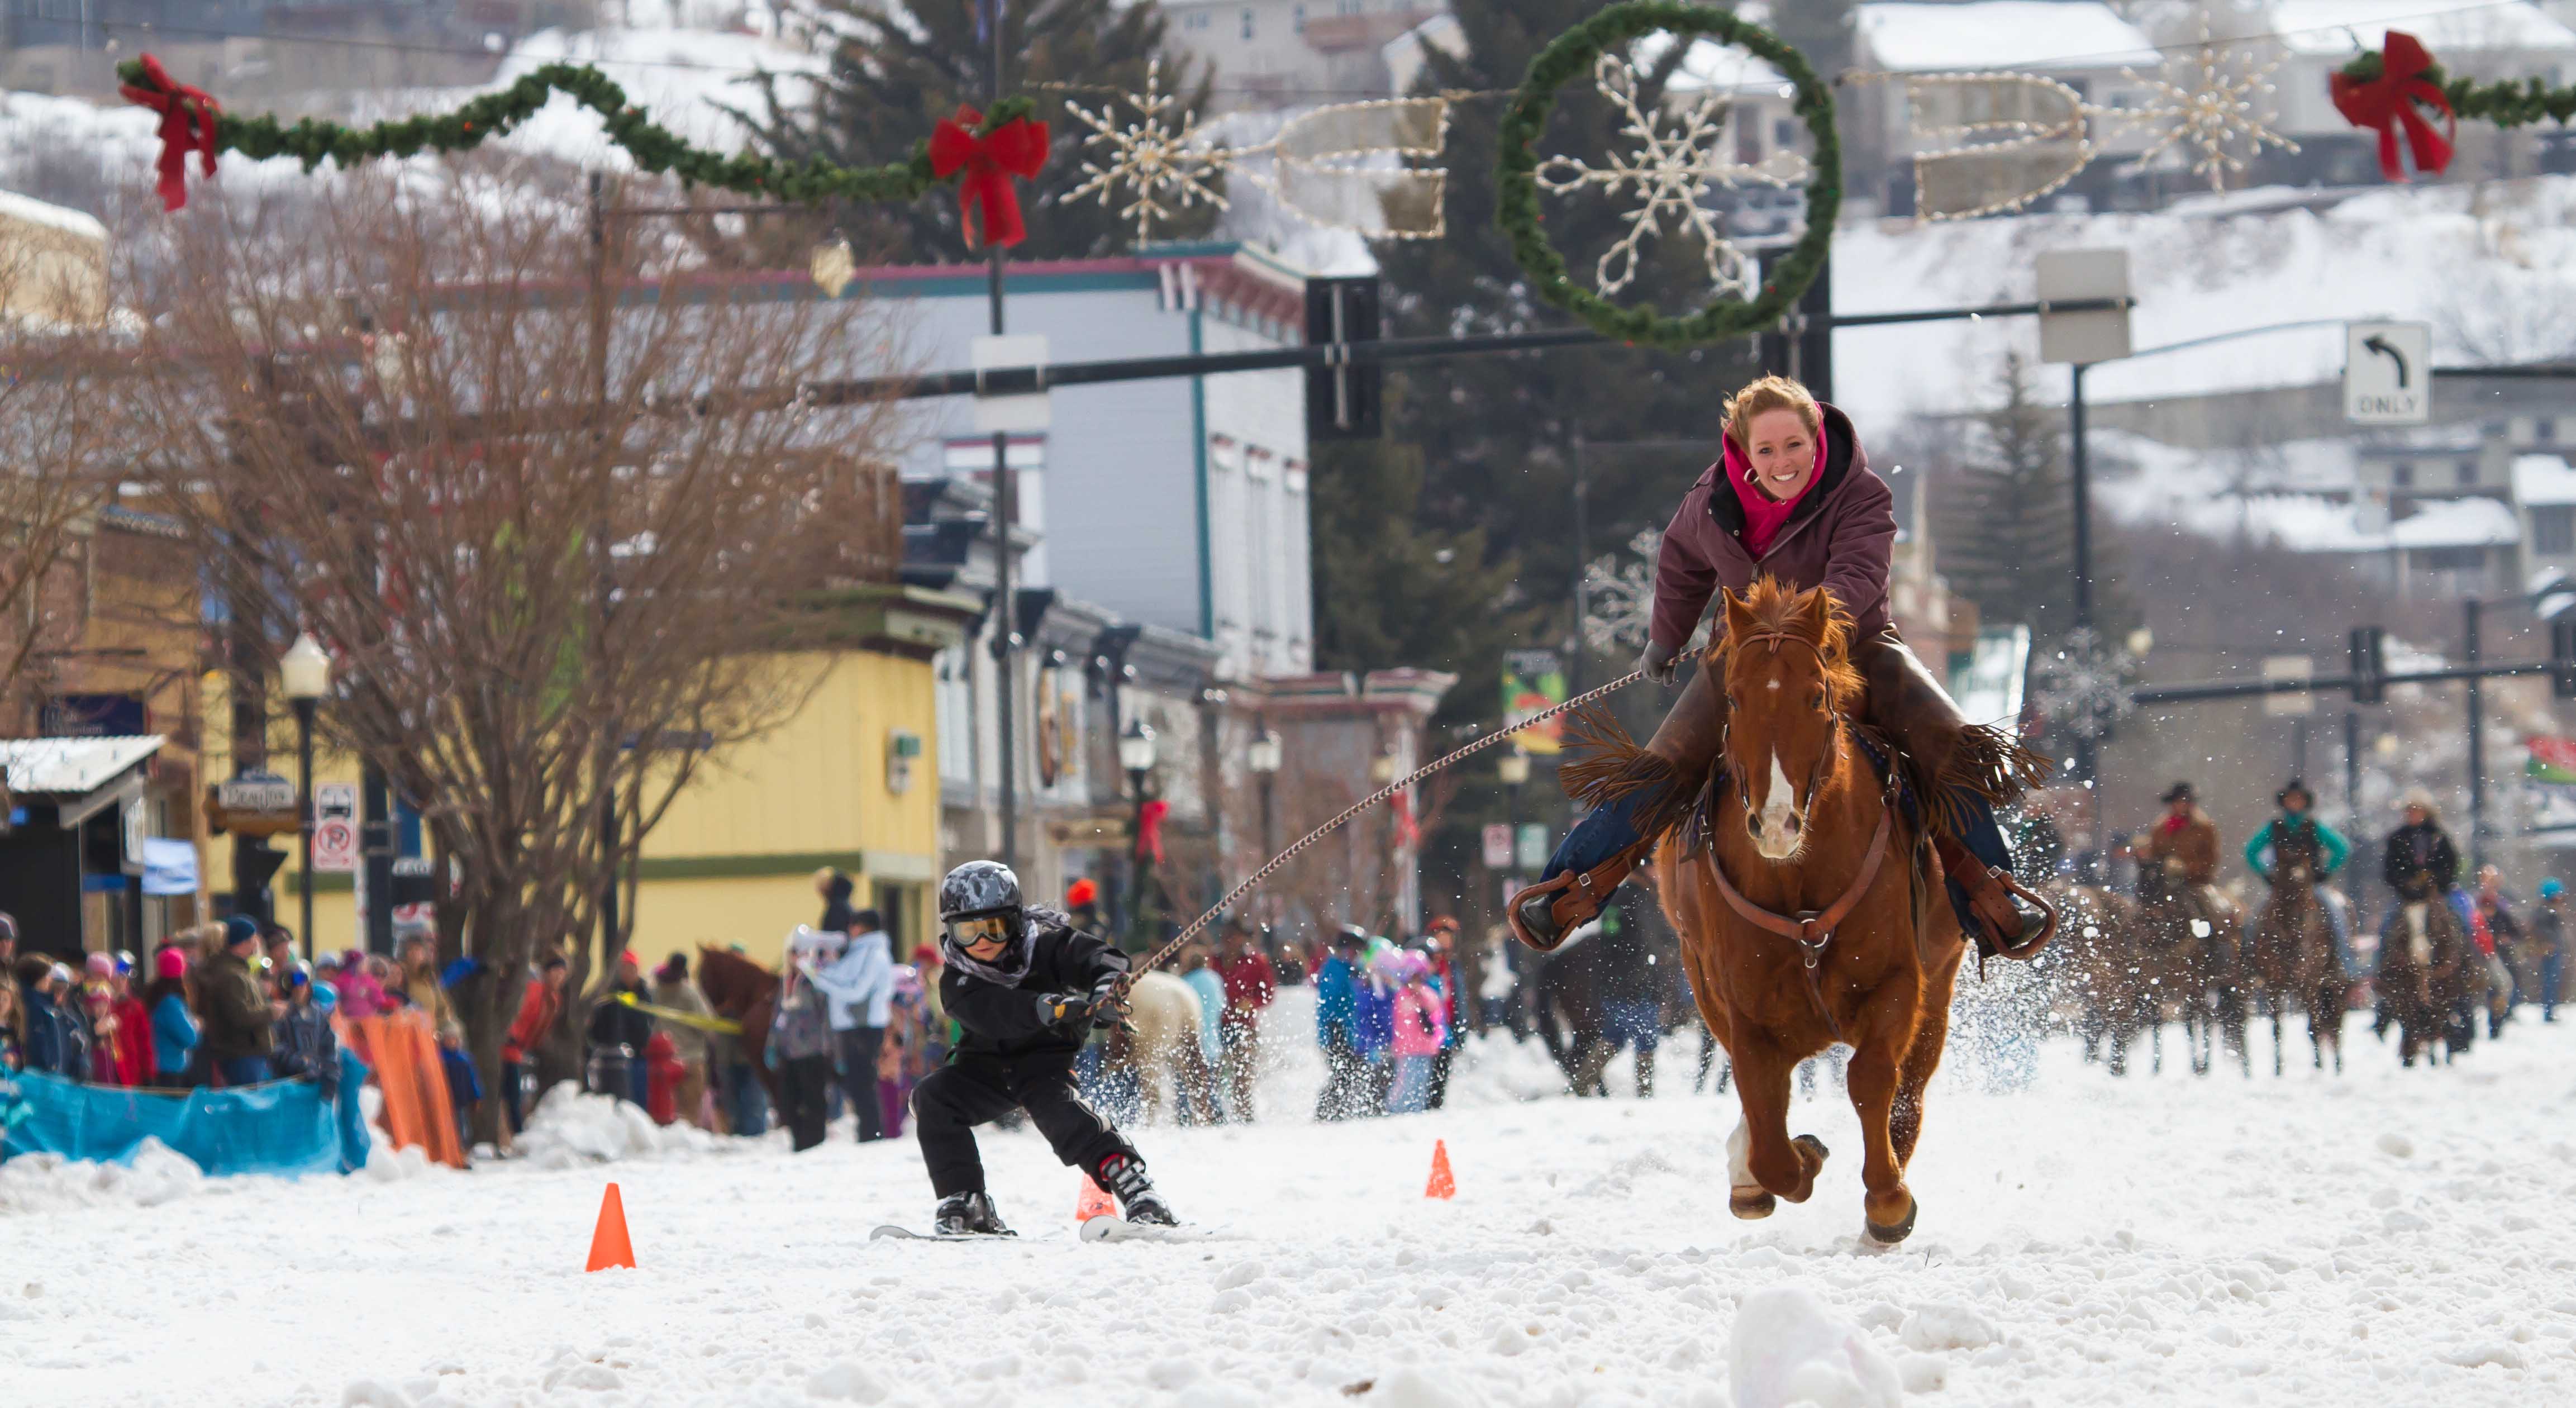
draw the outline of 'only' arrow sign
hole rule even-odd
[[[2374,333],[2363,340],[2365,350],[2389,358],[2395,367],[2396,386],[2400,391],[2408,389],[2410,383],[2408,362],[2405,356],[2382,335]]]

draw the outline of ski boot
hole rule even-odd
[[[934,1235],[945,1237],[958,1236],[1016,1236],[1014,1232],[1001,1221],[988,1194],[976,1192],[949,1195],[941,1200],[936,1211],[933,1227]]]
[[[1178,1221],[1148,1180],[1141,1160],[1133,1154],[1112,1154],[1102,1161],[1094,1175],[1098,1185],[1117,1196],[1128,1222],[1158,1226],[1176,1226]]]

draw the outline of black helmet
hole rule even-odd
[[[1018,880],[1012,869],[996,861],[978,860],[958,865],[943,879],[938,896],[939,914],[943,923],[960,918],[1021,910],[1024,901]]]

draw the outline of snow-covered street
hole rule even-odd
[[[1547,1082],[1536,1045],[1482,1050],[1448,1112],[1318,1127],[1294,1107],[1315,1076],[1303,1047],[1267,1082],[1273,1120],[1251,1129],[1149,1129],[1140,1141],[1184,1216],[1226,1234],[1201,1246],[1086,1246],[1073,1236],[1077,1181],[1030,1133],[987,1135],[995,1194],[1021,1241],[968,1247],[867,1240],[875,1223],[926,1223],[931,1198],[910,1140],[791,1156],[780,1136],[727,1153],[666,1133],[667,1151],[595,1165],[559,1151],[511,1165],[287,1184],[12,1165],[0,1177],[0,1379],[20,1404],[765,1404],[836,1400],[917,1404],[1725,1404],[1786,1402],[1955,1404],[2564,1402],[2576,1396],[2576,1265],[2551,1212],[2576,1196],[2576,1027],[2524,1025],[2450,1070],[2401,1072],[2357,1016],[2350,1075],[2110,1078],[2052,1042],[2032,1090],[1992,1094],[1965,1058],[1939,1082],[1912,1183],[1923,1205],[1919,1232],[1897,1252],[1862,1248],[1854,1120],[1828,1080],[1794,1119],[1837,1150],[1812,1201],[1755,1224],[1728,1217],[1724,1169],[1733,1098],[1689,1094],[1693,1038],[1667,1049],[1658,1099],[1520,1099]],[[641,1269],[582,1272],[603,1183],[620,1182]],[[1422,1198],[1434,1139],[1447,1141],[1460,1191],[1452,1203]],[[557,1135],[617,1143],[615,1122],[557,1118]],[[1859,1329],[1854,1354],[1785,1286]]]

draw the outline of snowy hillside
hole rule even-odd
[[[2029,300],[2033,255],[2047,249],[2117,247],[2131,251],[2137,348],[2284,323],[2383,317],[2429,320],[2443,362],[2479,363],[2559,356],[2576,342],[2576,176],[2480,185],[2373,190],[2312,209],[2291,203],[2309,193],[2264,189],[2178,205],[2160,214],[2036,215],[1971,222],[1847,229],[1837,237],[1834,264],[1836,308],[1855,313]],[[2035,322],[2012,319],[1846,330],[1835,341],[1837,398],[1867,418],[1975,409],[1991,405],[1994,368],[2006,348],[2036,349]],[[2327,325],[2103,366],[2088,378],[2088,395],[2104,401],[2312,384],[2341,376],[2343,343],[2339,326]],[[2063,400],[2063,374],[2040,379],[2045,397]]]

